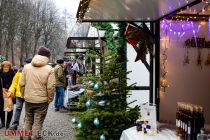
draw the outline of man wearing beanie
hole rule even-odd
[[[47,47],[42,47],[38,49],[38,54],[34,56],[31,63],[26,65],[24,68],[21,76],[20,85],[21,92],[24,98],[25,102],[25,116],[24,129],[27,130],[32,130],[34,135],[32,139],[41,139],[41,137],[37,135],[40,131],[42,128],[42,126],[46,116],[49,104],[53,100],[55,88],[55,78],[54,71],[52,67],[48,65],[49,59],[51,55],[50,51]]]
[[[54,69],[55,76],[56,82],[56,89],[55,104],[55,111],[59,111],[60,109],[60,112],[66,112],[66,110],[64,108],[64,89],[66,85],[66,78],[64,70],[64,61],[63,59],[59,59],[58,61],[57,59],[57,64]]]

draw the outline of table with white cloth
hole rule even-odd
[[[142,132],[137,132],[136,127],[135,125],[134,127],[132,127],[123,131],[121,135],[121,136],[120,140],[179,140],[174,131],[169,129],[162,129],[161,131],[154,135],[150,136],[146,134],[145,134]]]

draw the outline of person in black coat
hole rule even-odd
[[[8,90],[10,87],[12,83],[13,78],[15,74],[15,73],[12,69],[11,63],[7,61],[4,61],[1,65],[0,76],[1,82],[0,87],[1,85],[0,89],[1,93],[0,98],[0,114],[1,122],[0,129],[5,127],[5,118],[4,105],[3,92],[2,94],[3,90],[2,89]],[[6,129],[8,129],[10,125],[11,119],[12,121],[13,111],[11,111],[7,113]],[[12,102],[15,103],[15,100]]]

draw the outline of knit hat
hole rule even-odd
[[[38,51],[38,55],[40,55],[45,56],[49,58],[51,55],[51,53],[49,49],[45,47],[40,47]]]
[[[32,59],[32,57],[29,57],[25,59],[26,64],[27,63],[31,63]]]
[[[64,60],[62,59],[58,59],[57,62],[59,64],[63,64],[64,62]]]

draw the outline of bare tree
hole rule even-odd
[[[65,49],[65,45],[67,37],[67,33],[68,27],[66,23],[66,19],[68,14],[65,11],[64,17],[60,14],[52,0],[0,0],[0,54],[6,56],[7,59],[12,61],[13,65],[18,63],[22,65],[23,61],[26,57],[35,55],[38,45],[44,45],[51,49],[53,54],[52,60],[55,61],[58,57],[62,57]],[[15,61],[19,59],[19,62]]]

